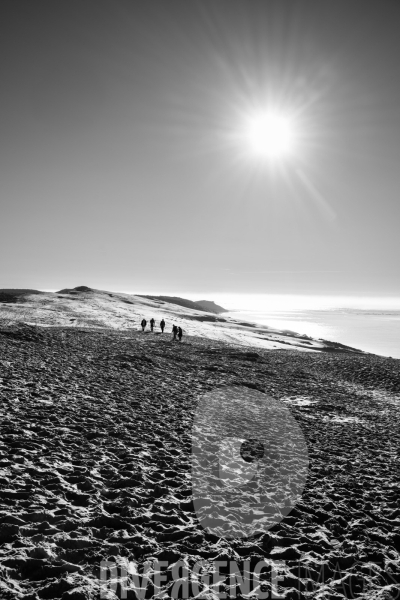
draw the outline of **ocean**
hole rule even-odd
[[[372,353],[400,359],[400,298],[344,297],[272,295],[258,295],[210,294],[207,299],[212,299],[230,311],[225,315],[235,318],[265,325],[279,329],[288,330],[318,338],[337,342]]]

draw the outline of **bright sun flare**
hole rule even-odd
[[[294,133],[292,124],[289,118],[278,114],[269,113],[267,114],[259,114],[250,119],[248,126],[247,136],[251,149],[257,156],[269,158],[279,158],[291,153],[294,147]]]

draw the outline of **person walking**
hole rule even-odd
[[[178,327],[178,337],[180,342],[182,340],[183,332],[182,328],[180,327]]]
[[[163,333],[165,326],[165,322],[163,318],[160,323],[161,332]]]
[[[145,326],[146,328],[147,321],[143,318],[141,322],[142,329],[143,333],[145,330]]]
[[[173,325],[172,331],[173,335],[173,340],[176,340],[177,332],[178,334],[178,329],[176,325]]]
[[[153,317],[150,321],[151,331],[153,332],[154,327],[155,323],[155,321]]]

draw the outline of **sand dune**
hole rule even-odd
[[[217,598],[217,586],[208,576],[215,571],[217,562],[224,560],[253,572],[262,560],[265,567],[259,583],[270,593],[275,565],[281,563],[277,592],[289,599],[396,598],[400,588],[399,418],[400,402],[400,361],[366,354],[248,348],[249,339],[233,323],[205,323],[211,332],[232,336],[233,342],[186,334],[182,343],[172,341],[170,335],[137,331],[128,325],[149,312],[155,316],[156,306],[127,296],[99,292],[83,300],[76,294],[39,295],[34,302],[29,296],[25,305],[0,308],[13,314],[25,308],[46,327],[18,324],[0,326],[0,600],[27,599],[87,600],[103,598],[140,598],[137,570],[151,564],[146,598],[191,597]],[[273,397],[276,406],[290,414],[307,445],[300,462],[309,468],[300,499],[288,507],[280,516],[261,522],[256,509],[247,506],[255,491],[253,479],[244,482],[242,496],[218,492],[217,502],[205,489],[200,507],[194,505],[192,473],[193,433],[199,402],[211,394],[224,394],[233,388],[236,403],[253,391],[261,403]],[[249,597],[222,567],[219,592],[231,597]],[[270,437],[276,449],[281,471],[292,477],[291,457],[282,455],[278,421]],[[161,306],[158,314],[190,324],[192,320],[170,306]],[[243,476],[227,458],[225,473],[228,483]],[[246,405],[244,401],[234,425],[245,436]],[[238,537],[223,536],[234,520]],[[255,535],[240,535],[241,522]],[[218,435],[224,423],[209,422]],[[105,562],[115,570],[100,571]],[[72,317],[85,326],[71,326]],[[215,483],[214,471],[206,475]],[[268,481],[261,493],[268,495]],[[164,560],[163,573],[156,568]],[[63,318],[66,326],[55,325]],[[229,419],[221,412],[217,419]],[[101,326],[109,318],[110,327]]]
[[[158,300],[153,300],[146,297],[91,289],[80,285],[78,288],[62,290],[56,293],[29,293],[14,295],[14,302],[9,302],[13,296],[5,294],[9,301],[0,303],[0,321],[15,321],[46,326],[83,327],[106,327],[125,330],[138,329],[143,316],[148,321],[153,317],[157,322],[157,330],[159,321],[163,318],[167,321],[166,331],[170,332],[173,323],[181,326],[185,334],[250,346],[269,349],[285,349],[296,348],[303,351],[359,351],[336,343],[319,340],[293,332],[279,330],[263,326],[259,326],[220,315],[192,309]]]

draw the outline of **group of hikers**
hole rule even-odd
[[[180,342],[182,340],[183,332],[182,328],[175,325],[173,325],[172,332],[173,336],[173,340],[179,339]],[[147,323],[146,319],[143,318],[141,322],[142,331],[144,332],[146,327]],[[149,322],[150,324],[151,329],[152,333],[154,331],[154,327],[156,323],[153,317]],[[165,322],[163,318],[160,322],[161,333],[162,332],[163,334],[165,326]]]

